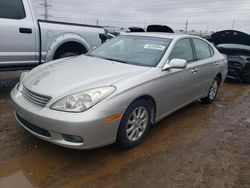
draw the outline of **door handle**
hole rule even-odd
[[[198,69],[197,68],[193,68],[195,69],[191,69],[193,70],[191,71],[193,74],[198,72]]]
[[[19,28],[19,32],[21,33],[30,34],[32,33],[32,29],[30,28]]]

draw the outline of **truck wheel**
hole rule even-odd
[[[211,87],[210,88],[207,96],[203,98],[201,98],[201,102],[204,103],[208,104],[213,102],[215,100],[218,93],[218,92],[220,81],[219,77],[217,76],[212,83]]]
[[[75,42],[68,42],[66,43],[61,45],[56,51],[54,55],[53,60],[54,60],[67,57],[79,55],[83,54],[87,52],[87,50],[84,46],[79,43]]]
[[[152,109],[151,111],[151,106],[147,101],[143,99],[139,99],[132,103],[128,108],[124,114],[119,127],[117,137],[117,141],[116,139],[117,144],[123,148],[131,148],[139,144],[143,140],[147,133],[151,123],[151,121],[150,123],[152,113],[151,115]]]
[[[250,84],[250,70],[246,70],[248,71],[243,75],[242,80],[244,83],[249,84]]]
[[[66,58],[67,57],[81,55],[79,53],[73,52],[67,52],[60,54],[58,57],[58,59],[62,58]]]

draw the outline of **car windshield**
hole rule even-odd
[[[250,56],[250,46],[237,44],[221,44],[217,45],[218,50],[222,53],[230,56],[240,56],[238,55]]]
[[[218,48],[222,48],[235,49],[250,50],[250,46],[238,44],[221,44],[217,45]]]
[[[172,39],[164,38],[151,37],[135,36],[119,36],[107,42],[88,53],[87,55],[104,59],[130,64],[143,66],[154,67],[159,63],[167,49]]]

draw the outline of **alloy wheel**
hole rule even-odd
[[[209,97],[212,101],[214,99],[217,94],[218,88],[218,81],[215,79],[213,82],[209,92]]]
[[[131,141],[133,141],[133,142],[138,140],[141,138],[145,131],[148,123],[149,115],[147,109],[144,107],[140,106],[133,111],[129,117],[127,124],[126,131],[127,138]]]

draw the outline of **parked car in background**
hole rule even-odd
[[[129,32],[145,32],[145,30],[143,28],[139,27],[130,27],[128,28]]]
[[[53,61],[39,66],[27,73],[22,75],[20,81],[10,93],[15,105],[15,115],[17,120],[23,127],[36,136],[42,139],[62,146],[79,149],[86,149],[98,147],[116,142],[122,147],[129,148],[139,144],[145,137],[151,124],[155,123],[177,110],[200,98],[202,102],[210,103],[215,100],[219,87],[223,82],[227,73],[227,59],[205,40],[195,36],[160,33],[130,33],[113,38],[85,55]]]
[[[139,27],[131,27],[127,28],[129,29],[129,32],[163,32],[170,33],[174,33],[173,29],[170,27],[166,25],[158,25],[154,24],[156,25],[148,25],[145,31],[143,28]]]
[[[174,33],[174,30],[170,27],[166,25],[148,25],[146,32],[161,32]]]
[[[0,70],[7,69],[15,69],[31,67],[35,66],[41,63],[69,56],[77,55],[85,53],[97,46],[101,44],[101,40],[98,34],[104,34],[105,32],[103,28],[98,26],[78,24],[51,21],[37,20],[31,6],[31,2],[28,0],[0,0],[0,36],[1,40],[0,45]]]
[[[232,30],[224,30],[226,31],[221,31],[213,34],[211,37],[212,42],[216,45],[217,48],[221,53],[226,55],[228,59],[228,77],[235,79],[240,80],[246,83],[250,84],[250,35],[238,31]]]

